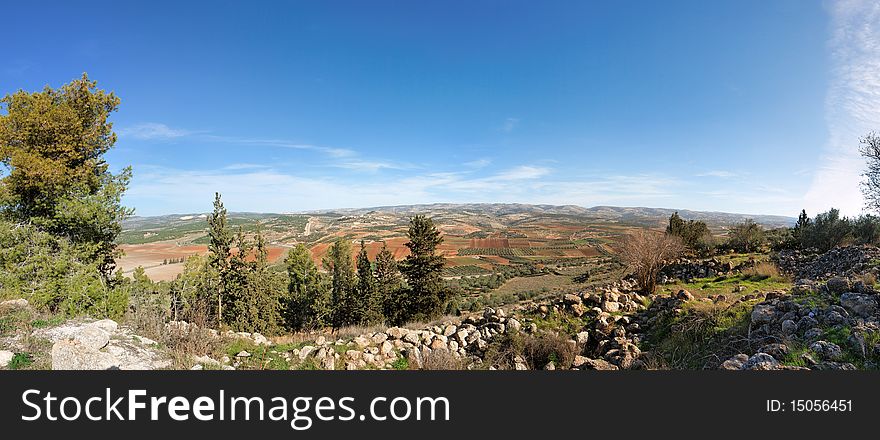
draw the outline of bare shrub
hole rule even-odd
[[[463,370],[465,366],[463,361],[460,357],[445,349],[438,349],[423,353],[422,360],[422,365],[424,370]]]
[[[621,260],[635,276],[642,290],[647,294],[653,294],[656,290],[657,277],[661,269],[670,262],[682,254],[684,248],[679,239],[670,235],[648,230],[637,230],[618,241],[618,253]]]
[[[161,340],[168,346],[174,369],[189,369],[190,358],[214,352],[219,342],[217,338],[213,336],[209,330],[210,316],[209,318],[210,308],[203,302],[196,302],[189,310],[187,314],[189,325],[185,329],[163,330],[163,336]]]
[[[523,353],[526,361],[532,369],[543,369],[547,364],[551,362],[558,368],[569,368],[572,364],[577,353],[577,348],[576,344],[572,344],[569,338],[553,333],[543,333],[537,336],[526,337]]]
[[[519,333],[510,333],[492,341],[487,349],[484,358],[484,365],[508,370],[514,369],[518,357],[531,369],[542,369],[552,361],[557,368],[569,368],[578,352],[577,346],[564,336],[547,332],[536,335],[530,335]]]
[[[780,279],[782,276],[777,266],[771,262],[763,261],[765,262],[760,262],[744,270],[743,275],[747,278],[749,278],[755,281],[760,281],[768,279]]]
[[[384,331],[387,327],[383,325],[378,324],[369,326],[359,325],[351,325],[338,328],[333,333],[334,338],[350,339],[359,336]]]

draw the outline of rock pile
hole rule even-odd
[[[54,327],[36,330],[32,333],[34,337],[46,339],[52,342],[51,361],[53,370],[105,370],[109,369],[132,370],[148,370],[168,368],[171,364],[170,359],[155,348],[156,342],[134,334],[127,328],[121,327],[114,321],[106,319],[98,321],[73,321]]]
[[[723,262],[714,257],[707,259],[695,259],[681,258],[674,263],[666,266],[661,270],[658,280],[661,284],[671,283],[677,280],[690,280],[696,278],[704,278],[735,274],[753,265],[755,263],[749,260],[735,265],[729,261]]]
[[[750,316],[751,327],[750,338],[764,344],[754,355],[738,354],[722,364],[721,369],[758,369],[765,370],[788,369],[856,369],[853,364],[845,361],[844,352],[848,350],[866,359],[880,354],[880,345],[877,341],[880,334],[880,306],[877,292],[860,282],[841,277],[830,279],[823,285],[808,281],[799,282],[789,294],[768,295],[767,300],[755,305]],[[808,351],[800,355],[798,359],[790,359],[790,344],[807,347]],[[783,366],[780,361],[787,360],[804,367]]]
[[[796,279],[823,280],[835,277],[850,277],[869,272],[876,274],[877,268],[877,263],[880,263],[880,248],[866,245],[838,247],[823,254],[818,254],[814,252],[795,250],[784,250],[779,252],[775,258],[777,264],[783,272],[793,275]]]

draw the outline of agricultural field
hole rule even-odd
[[[372,260],[385,243],[397,259],[404,259],[409,251],[405,246],[409,218],[418,214],[427,215],[435,221],[444,239],[438,251],[448,259],[444,277],[451,279],[477,277],[489,279],[493,275],[504,275],[505,294],[518,294],[533,287],[534,282],[553,290],[565,286],[558,269],[572,267],[563,277],[572,278],[580,268],[595,266],[596,259],[612,255],[611,247],[617,239],[635,228],[649,227],[661,230],[672,211],[661,209],[498,204],[455,205],[436,204],[284,214],[229,213],[229,222],[233,229],[249,236],[259,232],[265,236],[270,246],[270,260],[279,261],[290,247],[302,244],[308,247],[314,260],[319,266],[330,245],[338,239],[351,241],[354,256],[362,239]],[[183,263],[161,264],[167,260],[180,261],[192,255],[205,254],[208,242],[206,213],[153,217],[136,217],[126,220],[117,242],[125,254],[117,263],[124,274],[130,274],[137,266],[142,266],[153,280],[171,280],[183,270]],[[683,212],[681,216],[707,219],[712,230],[721,230],[724,226],[746,217],[733,214]],[[533,272],[546,270],[551,276],[542,275],[531,281],[508,281]],[[768,217],[755,219],[771,227],[791,221],[785,218]],[[482,292],[483,288],[468,288],[469,292]]]

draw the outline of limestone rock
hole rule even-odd
[[[118,369],[118,360],[113,355],[98,350],[82,344],[76,341],[63,340],[55,343],[52,348],[51,354],[53,370],[99,370]]]
[[[91,325],[82,327],[75,335],[73,339],[83,346],[96,350],[103,348],[110,342],[110,335],[108,332],[97,326]]]
[[[5,368],[14,357],[14,353],[10,351],[4,350],[0,350],[0,368]]]

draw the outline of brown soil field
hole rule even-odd
[[[487,239],[471,239],[469,245],[470,248],[510,248],[510,243],[509,239],[503,238],[489,238]]]
[[[601,253],[598,248],[593,247],[589,247],[591,248],[579,248],[578,250],[583,256],[590,257],[600,256],[602,254]]]
[[[403,245],[409,240],[403,237],[398,237],[384,240],[389,249],[394,255],[395,259],[400,260],[409,255],[409,249]],[[322,260],[331,244],[327,243],[320,243],[312,247],[310,251],[314,262],[320,267]],[[375,241],[365,243],[368,255],[371,260],[375,260],[376,256],[382,249],[383,243],[379,241]],[[360,243],[352,243],[352,258],[355,259],[360,250]]]
[[[152,281],[171,281],[184,270],[184,263],[162,265],[163,260],[186,258],[195,255],[207,255],[207,245],[197,245],[179,246],[172,242],[158,242],[139,245],[120,245],[124,253],[123,257],[117,260],[117,265],[127,276],[136,268],[140,266],[145,268],[145,272]],[[282,247],[268,247],[268,259],[272,263],[277,261],[286,253],[287,249]],[[255,258],[251,256],[249,260]]]

